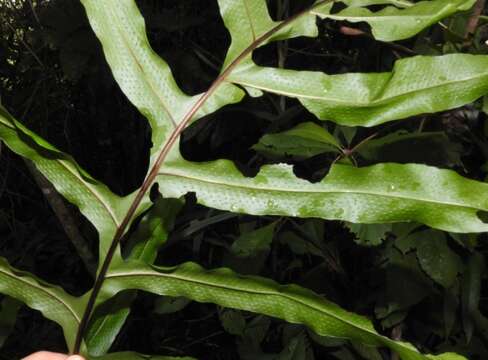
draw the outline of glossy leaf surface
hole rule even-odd
[[[447,360],[464,358],[453,354],[445,354],[438,356],[423,355],[409,344],[394,341],[380,335],[375,330],[372,323],[368,319],[346,311],[308,290],[294,285],[280,285],[269,279],[238,275],[227,269],[205,270],[195,263],[186,263],[172,268],[158,268],[136,263],[127,263],[123,268],[113,269],[107,276],[107,293],[102,295],[109,297],[115,292],[129,288],[136,288],[162,295],[183,296],[199,302],[212,302],[226,307],[255,312],[282,319],[292,323],[297,323],[306,325],[319,335],[348,339],[372,346],[388,346],[399,354],[402,360],[442,359]]]
[[[166,243],[169,232],[172,228],[176,215],[180,211],[183,204],[179,199],[166,199],[158,198],[154,205],[142,219],[136,231],[129,240],[129,254],[128,258],[132,260],[139,260],[151,264],[155,261],[159,249]],[[88,330],[86,337],[86,342],[91,355],[100,356],[107,353],[130,313],[130,307],[136,296],[136,291],[127,292],[118,297],[113,305],[115,310],[107,314],[103,314],[95,318]]]
[[[27,273],[11,267],[5,259],[0,258],[0,292],[18,300],[24,303],[31,308],[40,311],[46,318],[54,321],[62,326],[69,349],[73,347],[75,333],[80,322],[85,302],[82,298],[77,298],[68,294],[61,288],[47,283]]]
[[[200,203],[210,207],[237,212],[258,215],[277,215],[307,217],[317,217],[330,220],[340,220],[358,223],[384,223],[416,221],[438,229],[455,232],[478,232],[487,231],[488,227],[478,216],[478,212],[488,211],[488,202],[478,194],[488,192],[488,185],[464,178],[452,171],[422,165],[412,164],[405,165],[390,163],[361,168],[344,165],[334,165],[325,179],[318,183],[313,183],[297,178],[289,165],[267,165],[253,178],[245,178],[230,161],[223,160],[206,163],[190,163],[181,159],[167,164],[161,168],[158,180],[161,190],[166,197],[178,197],[188,192],[195,192]]]
[[[305,158],[310,157],[327,152],[340,153],[341,146],[337,140],[324,128],[311,122],[302,123],[289,130],[283,132],[264,135],[257,144],[253,146],[253,149],[270,157],[281,157],[288,156],[300,158]]]
[[[94,179],[78,166],[74,159],[63,153],[29,130],[16,120],[4,109],[0,106],[0,137],[12,151],[26,158],[32,160],[38,170],[53,184],[57,191],[69,201],[77,206],[86,218],[92,222],[99,232],[100,242],[100,254],[102,258],[107,254],[110,243],[130,204],[132,197],[122,198],[114,194],[103,184]]]
[[[282,22],[272,21],[264,0],[218,0],[221,13],[232,40],[221,74],[206,93],[195,96],[187,96],[177,86],[169,67],[149,46],[144,21],[133,0],[82,0],[93,28],[101,43],[115,78],[126,96],[148,119],[152,127],[153,143],[151,169],[137,197],[118,198],[78,168],[74,161],[34,135],[2,111],[0,135],[14,151],[33,160],[36,165],[67,199],[77,205],[100,232],[100,255],[104,263],[87,307],[62,318],[51,310],[54,305],[35,302],[11,284],[26,279],[29,286],[41,283],[25,274],[18,277],[5,263],[3,277],[11,282],[0,283],[1,290],[44,312],[45,316],[70,327],[66,335],[71,348],[75,336],[79,344],[87,328],[80,326],[80,315],[88,323],[93,313],[91,308],[125,289],[140,289],[164,295],[178,296],[261,313],[309,326],[319,334],[344,338],[375,346],[387,346],[399,353],[402,359],[463,359],[455,355],[425,356],[407,344],[393,341],[379,335],[367,319],[350,313],[307,290],[294,286],[280,286],[270,280],[240,276],[226,270],[207,271],[194,264],[186,264],[172,268],[157,268],[139,263],[123,264],[116,245],[134,217],[145,209],[148,203],[147,192],[156,181],[165,197],[178,197],[188,192],[195,192],[200,203],[215,208],[258,215],[276,215],[310,217],[366,223],[415,221],[440,229],[456,232],[483,232],[488,226],[477,215],[488,211],[488,201],[478,194],[487,194],[488,185],[463,178],[453,172],[420,165],[382,164],[365,168],[335,165],[325,180],[314,184],[296,177],[289,165],[266,165],[255,178],[245,178],[229,160],[197,164],[182,159],[176,148],[178,136],[187,124],[226,105],[240,101],[245,94],[236,84],[256,93],[263,91],[296,98],[318,118],[348,125],[371,126],[420,114],[446,110],[472,102],[488,92],[488,56],[448,55],[434,58],[421,56],[397,61],[392,71],[388,73],[328,75],[322,73],[258,67],[252,61],[253,50],[272,41],[317,35],[316,6]],[[107,335],[99,345],[93,344],[96,353],[105,353],[128,313],[129,300],[114,323],[107,322]],[[151,261],[160,242],[144,244],[139,257]],[[64,299],[62,291],[43,283],[36,291],[47,290]],[[145,356],[125,353],[109,355],[105,358],[140,358]],[[102,324],[88,337],[96,337]],[[437,21],[435,12],[427,22]],[[83,299],[70,299],[82,305]],[[328,1],[320,1],[317,6],[325,5]]]
[[[146,33],[145,22],[133,0],[109,0],[105,1],[91,0],[82,0],[92,27],[102,44],[107,61],[112,69],[113,75],[124,93],[148,120],[152,128],[153,151],[158,151],[168,138],[171,132],[202,95],[190,96],[183,93],[178,87],[173,77],[168,64],[155,53],[150,46]],[[232,85],[223,83],[218,90],[204,105],[195,116],[193,120],[210,113],[227,104],[240,101],[244,95],[243,91]]]
[[[332,4],[324,6],[312,11],[322,18],[337,20],[345,20],[352,23],[365,22],[371,26],[373,35],[377,40],[386,41],[394,41],[406,39],[414,36],[426,28],[455,13],[462,10],[467,10],[472,7],[476,0],[441,0],[421,1],[411,5],[404,5],[404,8],[399,8],[395,6],[388,6],[378,11],[372,11],[363,6],[382,4],[386,1],[352,1],[348,1],[349,7],[337,13],[331,14]]]
[[[426,113],[432,113],[455,108],[474,101],[488,92],[488,55],[451,54],[437,57],[417,56],[396,61],[391,72],[379,73],[351,73],[332,75],[316,72],[260,67],[255,65],[245,64],[229,76],[230,81],[243,86],[290,97],[297,98],[306,108],[320,119],[333,121],[340,124],[350,126],[375,126],[386,122]]]

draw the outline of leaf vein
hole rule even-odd
[[[437,201],[430,199],[423,199],[398,195],[394,195],[378,192],[353,190],[353,191],[333,189],[328,191],[320,190],[321,189],[313,190],[290,189],[280,188],[270,188],[258,186],[251,187],[249,186],[243,186],[238,184],[224,183],[196,177],[174,173],[166,172],[159,172],[159,175],[166,176],[170,176],[183,178],[194,181],[200,181],[205,183],[234,188],[239,188],[253,190],[259,190],[273,192],[303,193],[316,194],[321,194],[346,193],[368,195],[372,195],[415,201],[440,205],[444,205],[453,206],[476,210],[480,210],[479,208],[472,206],[468,206],[458,203],[453,202]]]
[[[18,277],[11,274],[2,269],[0,269],[0,273],[4,274],[6,276],[18,281],[20,281],[44,293],[57,302],[64,306],[71,314],[78,324],[82,321],[81,320],[77,315],[75,311],[67,304],[61,300],[56,296],[50,292],[45,287],[41,286],[37,286],[33,283],[29,281],[27,281],[21,277]]]
[[[196,284],[227,290],[245,292],[251,294],[280,296],[292,301],[299,303],[299,304],[309,308],[323,313],[345,323],[354,327],[359,328],[373,335],[378,336],[379,335],[367,328],[358,325],[339,317],[332,312],[325,311],[319,307],[313,306],[292,296],[290,296],[282,292],[276,291],[260,291],[228,286],[200,281],[170,274],[160,274],[137,272],[139,273],[124,273],[120,272],[118,273],[111,273],[107,275],[106,279],[120,277],[157,277],[155,278],[163,277],[172,278],[191,283]],[[279,285],[284,287],[287,285]]]

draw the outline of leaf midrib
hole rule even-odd
[[[251,18],[249,8],[247,2],[247,0],[242,0],[244,8],[245,8],[246,15],[248,19],[249,25],[252,33],[253,41],[256,41],[257,36],[254,27],[254,25]]]
[[[281,192],[311,194],[331,194],[336,193],[343,194],[358,194],[376,196],[380,196],[405,200],[415,201],[437,205],[444,205],[458,207],[475,210],[482,210],[486,208],[480,208],[473,206],[468,206],[457,203],[449,202],[435,201],[431,199],[428,200],[419,198],[388,194],[379,192],[365,191],[360,191],[356,190],[352,191],[334,189],[330,191],[312,190],[288,189],[263,187],[258,185],[254,187],[245,186],[233,183],[225,183],[216,181],[212,181],[207,179],[193,176],[179,174],[178,172],[173,173],[166,171],[164,172],[159,172],[159,175],[166,176],[170,176],[183,178],[194,181],[200,181],[205,183],[234,188],[240,188],[248,191],[259,190],[273,192]]]
[[[368,102],[362,102],[358,106],[359,100],[353,103],[339,99],[335,99],[319,96],[313,96],[297,93],[287,92],[265,87],[239,80],[235,81],[231,79],[231,82],[244,86],[255,88],[277,94],[281,94],[293,97],[327,102],[340,104],[342,105],[355,106],[359,108],[367,108],[385,105],[386,103],[411,94],[428,91],[442,87],[475,80],[484,77],[488,77],[488,72],[477,76],[468,77],[450,82],[446,82],[432,86],[409,91],[389,97],[378,99],[374,99]],[[335,75],[327,75],[330,76],[337,76]]]
[[[312,11],[311,13],[318,16],[323,17],[335,20],[340,20],[355,19],[357,20],[366,19],[369,21],[383,21],[392,19],[397,21],[399,20],[403,20],[407,17],[420,18],[432,19],[432,15],[416,14],[387,15],[378,15],[372,11],[371,15],[365,15],[361,16],[357,15],[341,15],[341,13],[335,14],[327,14],[321,13],[317,11]],[[448,4],[449,6],[442,9],[439,13],[441,13],[452,8],[452,4]],[[398,11],[404,11],[412,8],[407,8],[405,9],[401,9]]]
[[[59,297],[52,293],[47,290],[49,289],[42,286],[38,286],[34,283],[28,280],[23,277],[18,277],[0,268],[0,273],[17,281],[20,281],[31,287],[36,289],[44,293],[59,303],[70,312],[78,325],[80,324],[81,320],[77,315],[77,313],[66,303],[59,298]]]
[[[61,160],[60,159],[56,159],[57,162],[73,175],[74,178],[81,184],[85,186],[99,202],[105,209],[109,215],[113,222],[117,228],[120,224],[120,223],[115,214],[111,208],[109,204],[104,201],[102,195],[101,195],[78,175],[76,171],[74,171]]]
[[[69,172],[77,181],[93,195],[107,212],[109,216],[114,223],[117,228],[120,224],[120,223],[115,214],[111,208],[110,204],[108,204],[103,200],[103,196],[96,191],[92,186],[81,178],[77,172],[72,169],[60,159],[56,158],[54,160]],[[8,122],[5,121],[3,116],[0,116],[0,123],[12,130],[16,131],[17,127]]]
[[[173,126],[176,127],[176,122],[173,116],[164,100],[154,86],[150,76],[147,76],[146,72],[136,56],[133,51],[129,41],[128,41],[124,32],[117,26],[115,26],[118,32],[121,36],[121,38],[125,43],[128,50],[135,63],[142,73],[145,80],[151,90],[158,99],[169,118]]]
[[[184,277],[172,274],[157,274],[146,272],[136,272],[138,273],[130,272],[112,272],[106,275],[107,280],[111,278],[132,277],[142,277],[171,278],[195,284],[227,290],[244,292],[257,295],[270,295],[282,297],[300,304],[314,310],[318,311],[354,327],[362,330],[376,337],[382,338],[382,336],[374,332],[369,329],[350,321],[344,319],[319,307],[314,306],[292,296],[276,291],[261,291],[246,289],[213,283],[210,283],[194,279]],[[284,287],[287,285],[278,285]]]

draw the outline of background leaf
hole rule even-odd
[[[340,153],[341,147],[337,140],[324,128],[311,122],[302,123],[289,130],[280,133],[264,135],[253,147],[253,149],[270,157],[284,158],[288,157],[305,158],[311,157],[326,152]]]
[[[357,148],[357,154],[368,161],[379,162],[418,163],[423,163],[427,165],[449,167],[462,166],[461,155],[463,150],[459,143],[450,140],[444,132],[423,132],[409,133],[405,131],[398,131],[379,138],[370,140]]]
[[[359,244],[365,246],[375,246],[379,245],[386,239],[387,233],[392,230],[392,224],[355,224],[349,223],[346,225],[355,235],[355,241]]]
[[[277,222],[273,222],[265,226],[250,232],[242,234],[241,236],[234,241],[231,247],[231,252],[235,255],[239,257],[249,257],[262,252],[269,252],[270,248]]]
[[[479,312],[479,307],[481,284],[484,273],[486,269],[485,265],[485,261],[482,255],[475,253],[470,258],[467,265],[462,284],[462,303],[463,325],[468,344],[471,341],[474,329],[474,324],[481,315]]]
[[[463,272],[463,265],[460,258],[448,245],[445,234],[441,232],[433,230],[423,230],[425,231],[415,232],[397,242],[397,246],[404,252],[415,249],[421,268],[435,281],[446,288],[450,288],[453,284],[459,274]]]
[[[166,199],[158,198],[154,205],[142,219],[137,229],[130,238],[127,246],[128,258],[132,260],[139,260],[150,264],[154,263],[160,248],[166,243],[169,233],[173,228],[175,217],[181,209],[183,205],[182,201],[175,199]],[[130,313],[130,307],[137,294],[137,291],[129,291],[119,296],[115,303],[111,303],[112,307],[107,315],[103,310],[101,314],[96,314],[87,332],[86,341],[90,354],[96,356],[100,356],[108,352],[116,337],[120,331]]]
[[[22,303],[13,298],[6,296],[0,303],[0,348],[2,347],[13,329],[17,318],[17,314],[19,310],[22,305]]]

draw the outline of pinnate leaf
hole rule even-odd
[[[167,63],[152,50],[146,34],[145,22],[134,0],[82,0],[92,27],[102,44],[106,58],[112,70],[115,79],[124,93],[148,120],[152,128],[153,152],[159,151],[161,146],[167,141],[171,132],[201,97],[201,95],[189,96],[185,94],[179,89]],[[223,83],[198,111],[193,120],[208,114],[225,105],[240,101],[244,94],[242,90],[228,83]]]
[[[154,53],[148,42],[144,21],[133,0],[82,0],[92,26],[101,42],[115,78],[128,98],[150,121],[153,136],[152,167],[158,153],[166,161],[161,168],[152,168],[151,174],[159,173],[157,181],[164,196],[177,197],[194,190],[200,202],[216,208],[259,215],[265,214],[310,217],[366,223],[416,221],[440,229],[455,232],[483,232],[488,226],[477,215],[488,211],[488,205],[479,194],[488,191],[488,185],[463,178],[453,172],[420,165],[382,164],[365,168],[335,165],[323,181],[313,184],[295,177],[290,166],[283,165],[265,166],[255,178],[245,178],[228,160],[196,164],[183,160],[175,148],[169,158],[165,158],[182,128],[191,120],[195,120],[225,105],[240,101],[244,94],[238,85],[257,93],[264,91],[296,98],[321,120],[332,120],[340,124],[370,126],[415,115],[451,109],[473,101],[488,92],[487,56],[449,55],[434,58],[421,56],[397,61],[392,72],[376,74],[358,74],[330,75],[314,72],[258,67],[252,61],[252,50],[273,41],[318,34],[314,11],[305,11],[281,23],[270,20],[265,0],[218,0],[225,25],[231,33],[232,41],[220,76],[205,95],[188,96],[178,88],[167,64]],[[463,359],[458,355],[446,354],[437,356],[423,355],[411,346],[379,335],[369,320],[350,313],[307,290],[294,286],[281,286],[268,279],[239,276],[226,269],[207,271],[194,264],[185,264],[171,268],[159,268],[140,262],[123,263],[117,250],[115,260],[101,279],[105,280],[97,304],[126,289],[140,289],[168,296],[182,296],[202,302],[213,302],[222,306],[257,312],[308,326],[320,335],[344,338],[374,346],[386,346],[396,351],[402,359]],[[73,160],[31,133],[2,110],[0,114],[0,135],[14,151],[33,160],[39,169],[67,199],[75,203],[100,232],[100,256],[105,259],[117,230],[122,229],[148,205],[147,196],[136,200],[134,213],[128,212],[130,204],[136,197],[118,198],[82,171]],[[0,290],[42,311],[45,316],[61,323],[65,330],[69,346],[73,345],[85,297],[75,300],[60,289],[40,282],[31,276],[17,272],[2,261]],[[107,358],[146,358],[140,354],[109,354]],[[431,14],[424,27],[448,14],[443,11]],[[452,8],[452,12],[467,8],[466,2]],[[145,183],[145,190],[153,183]]]
[[[462,285],[462,295],[461,299],[462,303],[463,325],[468,344],[470,342],[474,331],[474,323],[477,317],[483,318],[483,315],[479,311],[479,306],[481,291],[481,284],[484,273],[486,269],[484,257],[478,253],[474,253],[470,258],[467,265]]]

